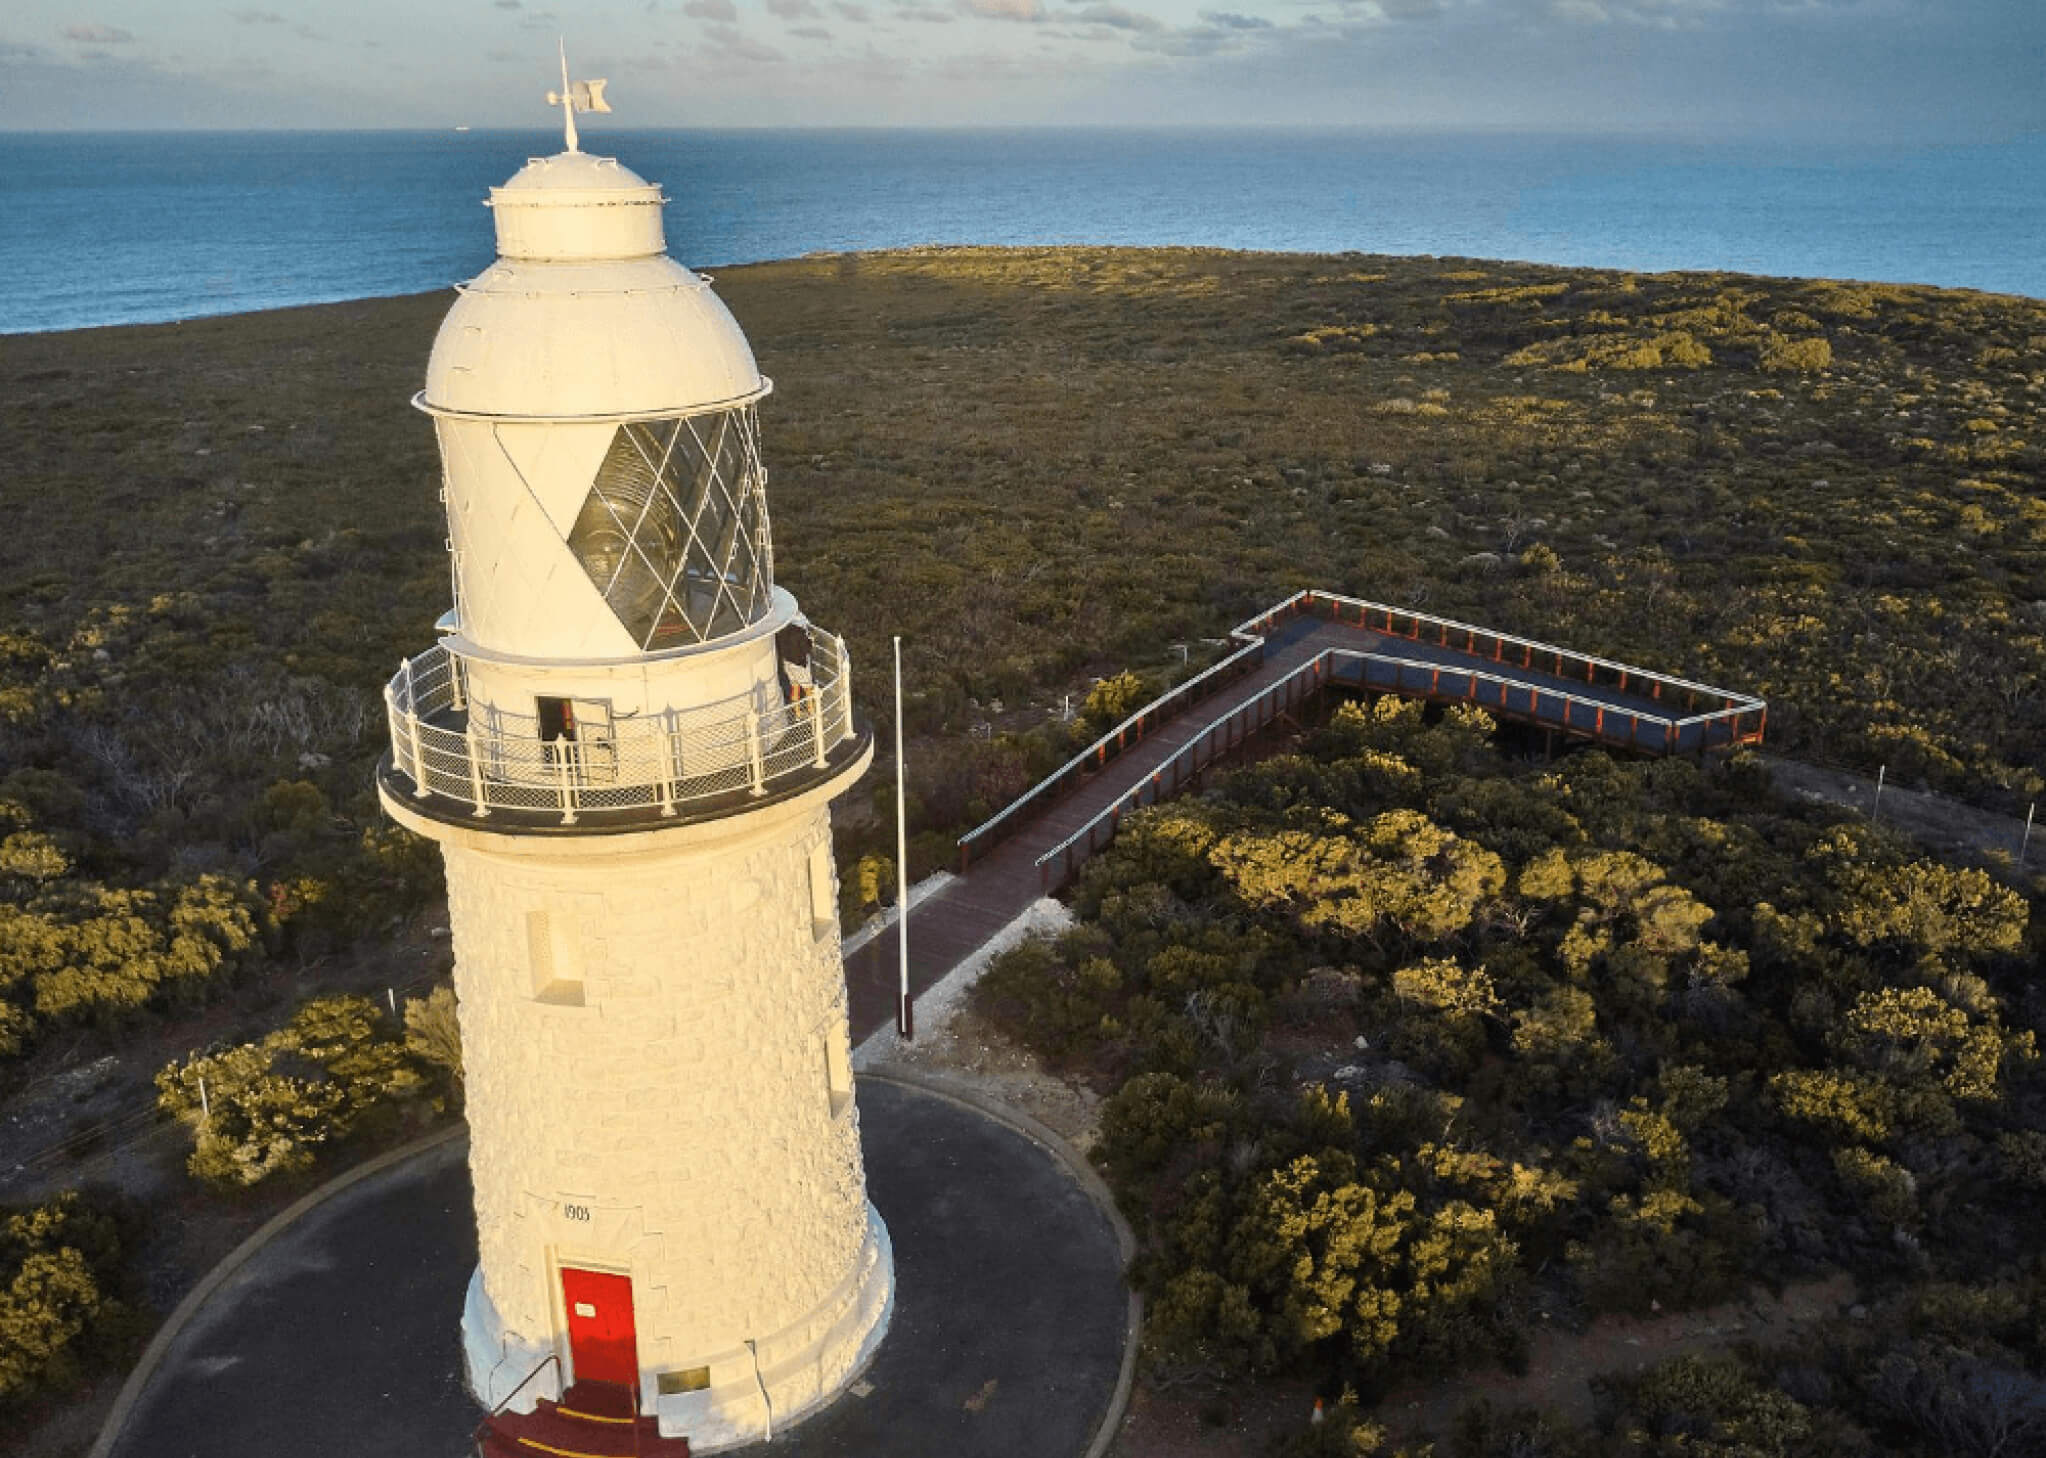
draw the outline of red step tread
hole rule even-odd
[[[655,1417],[642,1414],[634,1421],[631,1390],[613,1383],[573,1383],[558,1402],[542,1398],[531,1413],[504,1412],[486,1419],[478,1433],[484,1458],[690,1458],[687,1439],[661,1437]]]

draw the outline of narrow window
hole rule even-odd
[[[563,1005],[582,1006],[584,1001],[580,961],[564,920],[547,910],[533,910],[527,914],[527,934],[532,991],[536,1000]]]
[[[836,910],[837,887],[830,843],[828,839],[812,847],[809,860],[810,913],[813,939],[820,940],[835,934],[837,925]]]
[[[823,1038],[830,1114],[835,1119],[844,1113],[853,1101],[853,1083],[844,1033],[836,1028],[826,1032]]]

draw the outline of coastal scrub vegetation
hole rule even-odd
[[[1533,1327],[1578,1328],[1600,1314],[1695,1308],[1836,1270],[1852,1274],[1866,1321],[1838,1315],[1801,1351],[1683,1359],[1613,1388],[1597,1431],[1526,1433],[1549,1418],[1482,1416],[1459,1454],[2006,1452],[1953,1434],[2007,1419],[2046,1439],[2046,1273],[2036,1241],[2036,1200],[2046,1184],[2046,1087],[2038,1057],[2040,928],[2029,899],[1982,871],[1943,865],[1866,820],[1777,797],[1751,757],[1708,771],[1686,761],[1622,762],[1592,751],[1542,765],[1500,751],[1483,714],[1388,699],[1345,705],[1288,751],[1217,779],[1204,794],[1137,813],[1077,879],[1074,928],[1004,955],[975,991],[998,1024],[1105,1095],[1096,1157],[1140,1240],[1135,1270],[1154,1370],[1222,1381],[1284,1374],[1371,1398],[1406,1376],[1432,1381],[1459,1367],[1524,1364]],[[1383,1436],[1356,1409],[1340,1422],[1359,1453]]]
[[[842,628],[869,674],[903,633],[915,750],[913,875],[945,862],[948,841],[1069,751],[1071,729],[1043,726],[1048,706],[1128,667],[1152,688],[1193,648],[1283,593],[1310,584],[1487,623],[1768,697],[1772,744],[2020,810],[2046,777],[2046,528],[2033,423],[2046,377],[2046,303],[1964,292],[1704,274],[1647,275],[1431,259],[1246,255],[1200,250],[946,249],[795,260],[723,271],[718,282],[779,386],[763,415],[782,577],[818,621]],[[446,301],[437,295],[0,340],[0,470],[19,486],[0,566],[0,910],[37,950],[0,959],[0,1056],[20,1056],[66,1027],[107,1035],[350,944],[437,893],[431,850],[379,821],[368,773],[383,744],[380,688],[402,658],[426,647],[449,594],[432,431],[408,405]],[[847,815],[841,865],[893,854],[882,827]]]
[[[315,998],[301,1006],[284,1026],[254,1041],[195,1053],[162,1069],[155,1078],[158,1108],[192,1130],[191,1175],[227,1190],[313,1169],[320,1151],[356,1135],[397,1129],[407,1106],[436,1086],[460,1096],[461,1056],[452,989],[442,985],[425,998],[406,999],[402,1029],[393,1026],[373,1000],[351,996]]]
[[[129,1258],[137,1238],[138,1214],[121,1198],[102,1192],[68,1191],[36,1205],[0,1209],[0,1417],[39,1399],[61,1398],[96,1368],[130,1357],[144,1331]]]

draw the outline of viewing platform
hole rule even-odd
[[[1758,698],[1455,620],[1320,591],[1302,591],[1236,628],[1230,654],[1138,710],[959,841],[958,876],[913,909],[909,936],[912,988],[929,987],[1043,896],[1063,886],[1087,858],[1111,842],[1124,815],[1190,788],[1208,767],[1331,687],[1474,706],[1498,718],[1620,751],[1660,756],[1724,751],[1761,742],[1768,706]],[[846,963],[855,1034],[887,1025],[894,1012],[898,928],[890,925]]]
[[[443,644],[406,662],[384,691],[392,751],[379,763],[378,778],[388,794],[428,818],[482,828],[565,834],[613,833],[716,818],[801,793],[836,777],[868,751],[872,737],[852,716],[846,655],[840,639],[813,626],[809,628],[812,686],[802,698],[790,702],[778,694],[745,696],[713,705],[638,717],[545,726],[535,714],[477,702],[469,695],[466,659]]]
[[[1763,700],[1492,629],[1340,595],[1305,590],[1233,630],[1237,650],[1142,708],[960,841],[962,871],[1024,820],[1040,825],[1069,817],[1040,814],[1085,782],[1090,805],[1108,784],[1121,780],[1121,790],[1038,855],[1045,890],[1062,883],[1077,863],[1111,836],[1119,814],[1173,794],[1209,764],[1310,697],[1332,686],[1481,708],[1495,717],[1619,749],[1656,755],[1707,753],[1761,742],[1768,710]],[[1141,745],[1149,751],[1115,774],[1108,767]],[[1203,711],[1211,700],[1228,705],[1212,715]]]

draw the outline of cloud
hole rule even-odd
[[[284,17],[274,12],[251,9],[232,9],[226,12],[232,20],[244,25],[280,25],[285,23]]]
[[[821,12],[813,0],[766,0],[767,9],[773,14],[785,19],[817,18],[821,16]]]
[[[728,25],[736,22],[738,15],[732,0],[690,0],[684,7],[684,14],[694,18]]]
[[[783,53],[773,47],[748,37],[731,24],[713,24],[707,27],[714,54],[723,58],[760,63],[778,62],[786,59]],[[691,11],[699,5],[719,4],[730,10],[730,0],[692,0]]]
[[[1266,18],[1231,12],[1201,11],[1198,17],[1210,26],[1225,30],[1242,31],[1264,30],[1273,28],[1274,23]]]
[[[495,8],[506,11],[516,11],[523,8],[522,0],[494,0]]]
[[[832,32],[823,26],[802,26],[792,28],[787,32],[792,36],[807,39],[822,41],[829,41],[832,37]]]
[[[65,25],[60,32],[65,39],[84,44],[99,45],[115,45],[132,43],[136,37],[130,32],[122,28],[96,23]]]
[[[1550,0],[1549,13],[1561,21],[1595,25],[1629,23],[1668,30],[1691,29],[1705,24],[1707,15],[1727,9],[1726,0]],[[1778,4],[1775,8],[1779,13],[1806,12],[1823,12],[1833,7],[1832,0],[1804,0],[1795,6]]]
[[[915,23],[950,24],[956,18],[952,12],[925,6],[913,5],[903,5],[893,10],[893,19]]]
[[[1157,32],[1165,29],[1164,24],[1153,17],[1129,10],[1121,6],[1110,3],[1095,3],[1078,10],[1066,11],[1061,18],[1132,32]]]
[[[844,0],[840,0],[833,7],[845,21],[857,24],[868,24],[871,19],[871,13],[867,6],[858,4],[844,3]]]
[[[1042,0],[956,0],[961,12],[986,18],[1029,23],[1042,22],[1046,17]]]
[[[1135,36],[1130,43],[1134,49],[1171,57],[1206,57],[1234,48],[1241,44],[1242,32],[1210,26],[1204,26]]]

